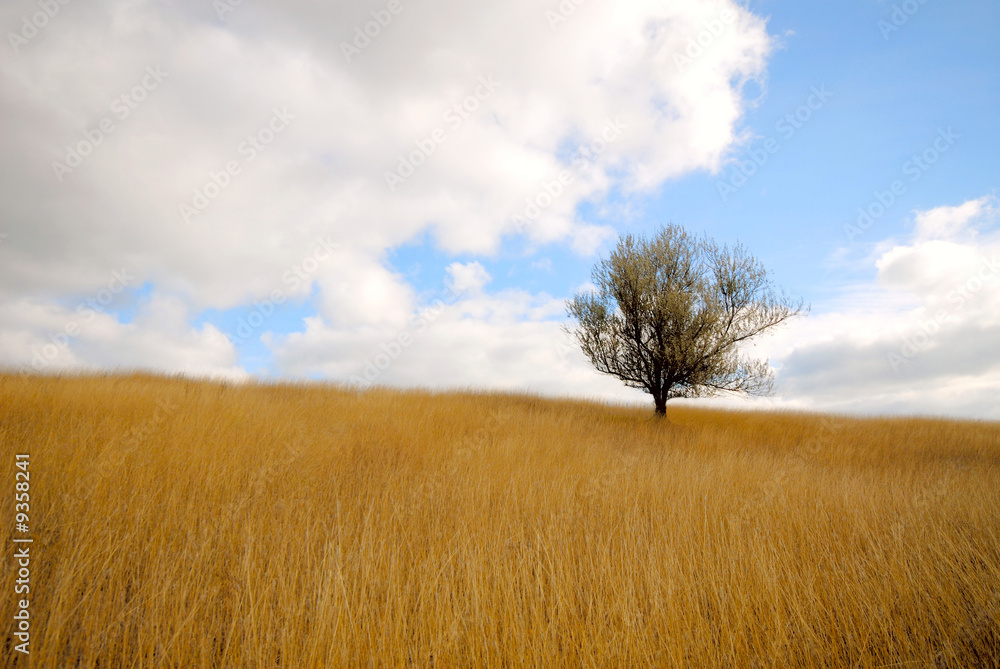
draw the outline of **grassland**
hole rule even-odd
[[[31,453],[32,545],[32,667],[1000,667],[1000,424],[918,419],[849,419],[796,414],[732,413],[670,407],[670,425],[643,410],[506,395],[345,390],[318,386],[238,386],[145,376],[48,378],[0,374],[0,450],[13,498],[14,453]],[[0,612],[8,641],[12,635],[14,565],[5,559]],[[7,642],[3,666],[28,666]],[[10,555],[13,501],[1,537]]]

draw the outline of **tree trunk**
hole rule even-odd
[[[655,408],[655,412],[658,417],[665,418],[666,414],[666,397],[658,397],[654,396]]]

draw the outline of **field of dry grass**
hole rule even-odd
[[[13,498],[14,453],[31,453],[32,608],[30,667],[1000,667],[1000,424],[907,419],[854,420],[805,415],[736,413],[670,408],[670,426],[641,410],[504,395],[374,391],[362,393],[322,386],[236,386],[147,376],[52,378],[0,375],[0,449]],[[7,641],[3,666],[30,666],[12,649],[14,565],[5,559],[1,613]],[[13,501],[2,539],[11,555]]]

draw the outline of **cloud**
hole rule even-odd
[[[458,292],[464,292],[468,291],[477,292],[481,291],[485,285],[491,281],[491,277],[482,265],[478,262],[471,262],[463,264],[455,262],[448,266],[446,270],[450,278],[451,287]]]
[[[330,327],[319,319],[310,319],[305,332],[266,338],[281,372],[291,376],[319,375],[358,383],[437,388],[487,388],[535,392],[552,395],[581,396],[644,403],[643,394],[623,387],[617,380],[596,374],[562,328],[565,309],[563,300],[512,289],[491,296],[474,289],[454,300],[442,301],[420,311],[405,329],[361,329],[353,331]]]
[[[932,413],[1000,418],[995,398],[1000,381],[1000,278],[1000,238],[992,198],[986,197],[951,207],[940,207],[914,214],[914,233],[908,242],[888,245],[875,262],[876,278],[871,285],[852,287],[837,303],[807,319],[799,320],[760,345],[778,365],[781,394],[812,407],[868,412]]]
[[[103,313],[59,355],[60,365],[96,366],[135,365],[239,375],[235,350],[210,326],[193,326],[205,309],[234,310],[279,291],[299,299],[315,290],[317,310],[295,335],[272,338],[284,369],[338,377],[389,333],[405,327],[422,308],[411,285],[385,265],[386,252],[426,233],[445,254],[494,252],[507,236],[523,236],[532,247],[557,243],[587,257],[614,233],[579,216],[579,204],[598,201],[611,192],[649,189],[695,170],[717,169],[732,142],[745,106],[741,83],[762,78],[772,43],[764,20],[734,1],[587,3],[553,26],[543,5],[522,0],[479,7],[449,0],[408,4],[367,41],[359,38],[385,3],[242,3],[221,14],[206,2],[151,3],[98,0],[61,6],[58,16],[17,50],[0,50],[0,201],[4,202],[0,262],[0,331],[8,364],[22,364],[68,314],[62,305],[103,288],[110,269],[124,267],[157,295],[144,309],[163,318],[123,322]],[[533,364],[527,347],[557,326],[511,307],[527,298],[480,304],[439,334],[439,344],[458,347],[478,375],[455,368],[456,378],[551,383]],[[297,273],[320,237],[340,246],[301,279]],[[38,6],[18,0],[0,6],[0,25],[16,26]],[[684,68],[675,61],[710,24],[720,29]],[[452,278],[470,289],[485,287],[484,275],[467,264]],[[513,221],[530,200],[542,208],[525,226]],[[553,196],[550,185],[566,170],[571,176]],[[494,342],[476,359],[474,340]]]
[[[231,341],[214,326],[190,327],[187,307],[179,299],[154,295],[141,306],[131,323],[121,323],[114,315],[83,301],[71,308],[25,299],[0,304],[0,366],[44,373],[72,370],[142,369],[234,380],[249,378],[237,362],[237,353]]]
[[[973,220],[993,213],[993,206],[994,198],[987,196],[978,199],[969,201],[955,207],[943,206],[922,212],[918,212],[915,218],[915,234],[917,242],[932,240],[946,240],[951,239],[968,230],[969,225]]]
[[[744,105],[735,80],[761,76],[770,45],[764,22],[733,2],[588,4],[553,31],[538,3],[522,0],[484,10],[455,3],[409,4],[363,52],[347,63],[341,49],[383,4],[243,3],[220,22],[209,4],[186,1],[169,5],[102,1],[64,8],[55,22],[15,56],[8,50],[0,58],[5,84],[0,108],[5,128],[0,144],[5,156],[0,192],[16,228],[2,249],[5,284],[17,292],[87,288],[105,269],[125,259],[163,290],[181,293],[196,307],[230,308],[269,291],[274,279],[315,236],[328,233],[354,253],[372,258],[428,229],[448,252],[487,252],[514,230],[509,218],[567,165],[575,148],[599,140],[610,119],[621,118],[629,128],[597,155],[525,234],[568,243],[586,254],[608,233],[576,219],[575,206],[620,182],[628,188],[646,188],[691,171],[715,167],[731,142]],[[739,17],[688,72],[679,72],[670,57],[726,7]],[[420,152],[438,129],[443,139],[394,193],[385,184],[385,174]],[[81,146],[90,154],[60,182],[52,167]],[[163,82],[123,108],[121,99],[148,81],[148,67],[164,72]],[[30,4],[9,3],[0,14],[0,23],[13,25]],[[268,129],[276,109],[287,117],[287,127],[276,133]],[[198,211],[185,222],[181,204]],[[100,131],[102,120],[115,126],[111,133]],[[496,82],[489,94],[482,81]]]

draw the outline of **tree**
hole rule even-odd
[[[784,293],[777,295],[762,265],[740,245],[720,247],[707,237],[697,238],[673,223],[660,229],[651,239],[623,236],[608,259],[601,260],[591,273],[596,292],[581,292],[566,304],[569,315],[578,323],[571,333],[595,368],[653,396],[656,414],[665,417],[667,400],[684,397],[705,397],[723,393],[770,394],[774,382],[768,363],[743,356],[740,347],[751,339],[803,312],[802,302],[793,303]]]

